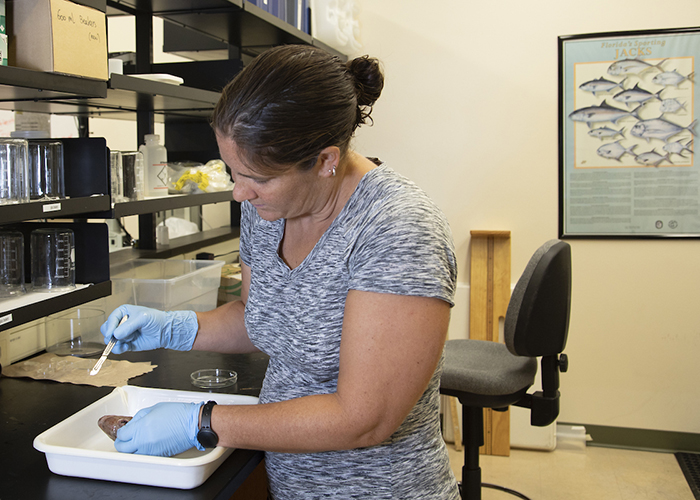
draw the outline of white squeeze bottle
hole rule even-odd
[[[139,147],[139,151],[143,154],[146,184],[145,189],[145,196],[149,197],[164,196],[168,194],[167,150],[164,146],[160,144],[160,136],[155,134],[147,134],[144,138],[146,143]]]

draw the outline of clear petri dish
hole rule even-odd
[[[215,388],[222,388],[231,386],[237,383],[237,373],[234,371],[226,369],[203,369],[192,372],[191,377],[192,384],[197,387],[210,389]]]

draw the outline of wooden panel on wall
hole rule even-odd
[[[504,340],[500,338],[510,297],[511,253],[510,231],[471,231],[470,248],[471,252],[470,295],[470,338],[498,342]],[[510,451],[510,426],[509,411],[502,412],[484,409],[484,444],[479,451],[483,454],[509,456]]]

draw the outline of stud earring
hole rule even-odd
[[[334,178],[336,175],[336,166],[334,165],[329,171]]]

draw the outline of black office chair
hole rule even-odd
[[[479,447],[484,444],[483,427],[483,408],[503,410],[512,405],[531,408],[531,426],[545,426],[554,422],[559,413],[559,373],[568,369],[568,358],[562,353],[566,344],[569,322],[571,290],[571,250],[568,244],[559,240],[551,240],[540,247],[531,258],[515,287],[508,305],[504,327],[505,344],[469,339],[446,341],[444,370],[441,380],[441,394],[457,397],[462,405],[464,455],[461,489],[463,499],[476,500],[481,499],[481,470],[479,466]],[[526,393],[534,383],[537,370],[537,358],[541,356],[542,390],[530,394]],[[509,489],[484,483],[483,486],[497,488],[526,499],[524,495]]]

